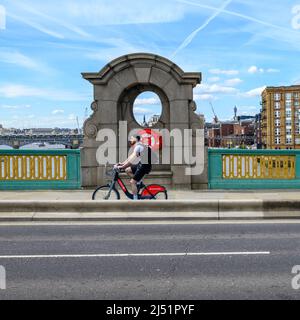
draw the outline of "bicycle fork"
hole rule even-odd
[[[110,197],[111,193],[114,188],[115,184],[115,181],[112,181],[110,185],[110,186],[107,196],[106,195],[105,200],[108,200]]]

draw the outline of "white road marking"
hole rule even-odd
[[[147,225],[145,226],[154,225],[216,225],[255,225],[280,224],[284,225],[295,224],[300,224],[300,219],[291,219],[283,220],[285,219],[257,220],[248,220],[225,220],[215,221],[211,220],[205,221],[157,221],[145,221],[141,222],[127,221],[118,222],[100,221],[95,221],[93,222],[87,221],[51,222],[0,222],[0,227],[11,226],[29,226],[33,227],[42,226],[83,226],[104,226],[108,225],[111,226],[138,225]]]
[[[173,257],[180,256],[236,256],[241,255],[239,256],[258,255],[268,255],[271,253],[268,251],[256,252],[220,252],[186,253],[135,253],[113,254],[94,254],[60,255],[14,255],[0,256],[0,259],[31,259],[64,258],[99,258],[120,257],[154,257],[175,256]]]

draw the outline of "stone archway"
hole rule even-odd
[[[193,88],[201,82],[201,73],[186,73],[170,60],[153,54],[140,53],[123,56],[107,64],[99,73],[82,73],[84,78],[94,85],[94,101],[92,105],[93,114],[84,124],[85,137],[82,152],[82,172],[83,186],[88,187],[106,183],[103,174],[103,167],[99,167],[96,158],[96,151],[100,144],[96,140],[97,132],[101,129],[113,129],[117,135],[119,128],[119,121],[128,121],[128,131],[140,127],[133,115],[132,110],[134,101],[139,94],[146,91],[152,91],[158,95],[162,104],[162,115],[155,128],[160,129],[204,129],[203,119],[196,114],[196,105],[193,99]],[[170,187],[190,188],[197,178],[184,175],[186,166],[172,164],[165,166],[160,166],[159,170],[168,172]]]

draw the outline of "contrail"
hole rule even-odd
[[[206,20],[203,25],[202,25],[188,36],[183,42],[175,51],[172,55],[172,59],[173,58],[183,49],[189,45],[199,32],[203,30],[206,26],[220,14],[225,11],[223,10],[234,0],[228,0],[219,8],[214,8],[216,11],[213,15]]]
[[[17,3],[14,1],[15,4],[21,8],[21,9],[31,13],[44,19],[50,20],[51,21],[58,25],[59,25],[79,35],[87,38],[91,38],[91,36],[80,28],[74,25],[68,23],[64,21],[59,20],[55,18],[41,12],[35,9],[24,5],[20,3]],[[42,30],[38,29],[41,31],[44,31]]]
[[[225,8],[219,13],[224,13],[241,18],[245,19],[246,20],[258,23],[262,25],[278,29],[279,30],[291,33],[296,33],[294,34],[300,35],[300,32],[292,30],[288,28],[283,27],[266,22],[262,20],[257,19],[253,17],[242,14],[232,11],[226,10]],[[183,0],[177,0],[177,2],[183,3],[208,9],[213,10],[218,10],[218,8],[212,6],[196,3],[191,1]]]
[[[64,36],[60,34],[50,30],[37,23],[29,21],[21,17],[15,15],[8,12],[7,15],[9,17],[13,19],[24,23],[32,27],[33,28],[38,30],[53,37],[60,39],[64,39]]]

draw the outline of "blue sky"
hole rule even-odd
[[[212,121],[212,114],[209,102],[212,102],[219,117],[224,120],[232,117],[234,105],[238,105],[239,114],[254,114],[259,111],[260,93],[265,86],[300,84],[300,0],[269,0],[265,1],[243,0],[110,0],[55,0],[47,2],[34,0],[0,0],[0,122],[6,127],[76,127],[76,117],[83,123],[86,108],[90,111],[90,105],[93,99],[92,86],[81,77],[81,72],[97,72],[109,61],[121,55],[136,52],[149,52],[161,55],[171,59],[186,71],[199,71],[203,73],[203,83],[194,90],[199,113],[204,113],[207,121]],[[157,111],[157,102],[150,96],[144,96],[137,103],[141,115],[147,105]]]

